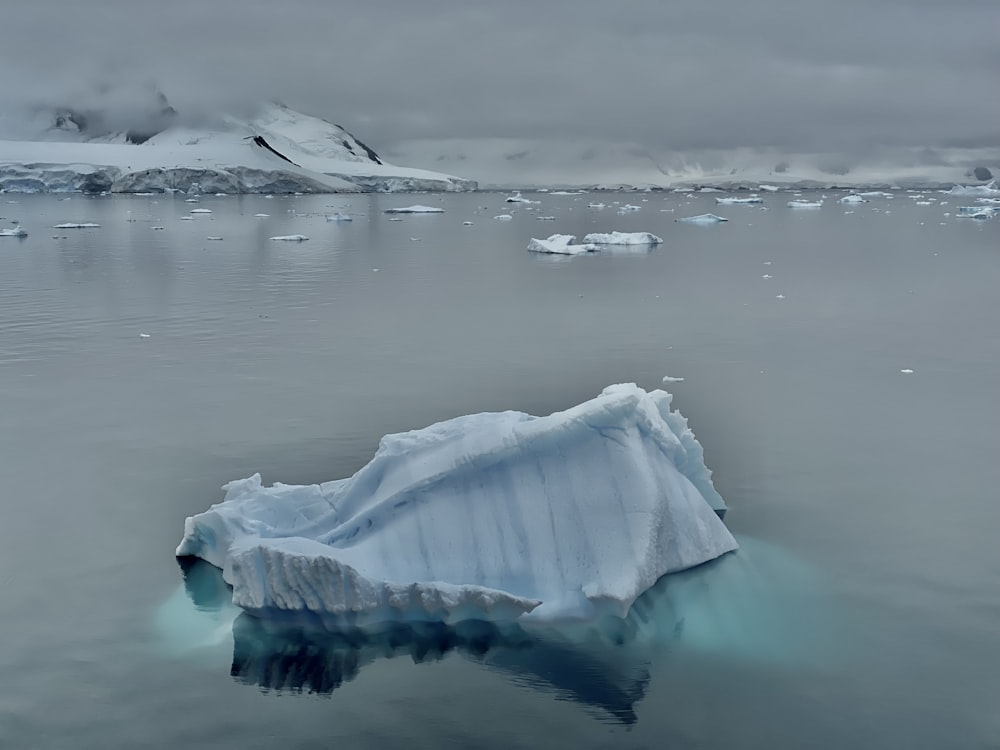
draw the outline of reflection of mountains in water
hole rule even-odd
[[[408,656],[416,663],[433,662],[455,653],[513,677],[517,683],[599,710],[617,723],[635,723],[634,705],[643,697],[649,677],[644,661],[629,667],[627,656],[618,649],[602,649],[599,644],[579,644],[542,638],[516,625],[501,625],[480,621],[467,621],[450,626],[439,623],[400,623],[374,631],[327,632],[295,626],[281,626],[243,614],[233,623],[234,650],[231,674],[237,680],[269,690],[328,694],[357,677],[364,667],[381,659]]]

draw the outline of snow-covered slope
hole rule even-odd
[[[436,172],[386,164],[370,148],[339,126],[271,103],[249,120],[228,116],[198,127],[173,125],[136,143],[134,133],[126,131],[91,134],[75,120],[55,115],[58,125],[41,130],[26,140],[0,140],[0,190],[26,192],[96,191],[131,192],[171,190],[239,193],[439,190],[444,191],[475,189],[476,183]]]
[[[665,574],[693,567],[735,549],[737,544],[719,517],[725,506],[712,485],[702,449],[665,391],[647,392],[633,385],[616,385],[590,401],[544,418],[517,412],[474,414],[383,439],[373,460],[351,478],[319,485],[262,487],[259,475],[228,484],[225,501],[187,520],[177,556],[197,556],[223,569],[237,605],[256,615],[315,619],[335,628],[404,620],[442,621],[587,618],[603,615],[625,616],[634,600]]]

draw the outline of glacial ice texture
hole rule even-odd
[[[307,620],[331,627],[364,626],[396,621],[551,621],[625,615],[636,598],[665,574],[697,566],[738,547],[720,518],[725,506],[712,484],[701,447],[681,414],[670,409],[672,395],[627,384],[607,387],[596,399],[542,418],[516,412],[474,414],[383,438],[373,459],[350,478],[314,486],[262,485],[260,475],[228,483],[224,501],[187,520],[177,556],[197,556],[222,569],[237,605],[258,616]]]

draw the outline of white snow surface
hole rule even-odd
[[[81,136],[52,128],[39,132],[32,140],[0,140],[0,192],[168,192],[178,190],[190,193],[390,192],[420,190],[450,191],[475,189],[476,183],[446,174],[386,164],[372,155],[361,142],[335,124],[270,103],[249,119],[224,116],[201,128],[170,127],[141,144],[127,143],[125,133],[88,141]],[[258,136],[269,148],[253,140]]]
[[[647,232],[638,232],[630,233],[614,231],[610,233],[593,233],[587,234],[584,238],[584,242],[602,245],[651,245],[660,244],[663,242],[662,238]]]
[[[575,244],[576,235],[553,234],[544,240],[535,238],[531,238],[527,249],[532,252],[565,255],[577,255],[597,251],[597,246],[589,243],[581,244]]]
[[[626,384],[607,387],[597,398],[542,418],[514,411],[473,414],[383,438],[373,459],[351,478],[316,485],[263,487],[259,474],[227,484],[224,501],[187,520],[177,556],[195,555],[222,569],[237,605],[258,616],[303,618],[332,627],[361,626],[404,620],[455,622],[466,619],[552,621],[626,614],[634,600],[662,576],[707,562],[739,546],[715,512],[724,508],[704,462],[702,449],[681,414],[671,410],[671,394]]]

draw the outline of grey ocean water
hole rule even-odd
[[[506,205],[501,194],[203,198],[198,206],[213,211],[182,222],[194,206],[174,197],[2,196],[0,215],[23,223],[28,239],[0,238],[0,622],[0,747],[7,748],[618,747],[1000,748],[1000,396],[1000,221],[955,220],[957,204],[921,206],[907,192],[846,208],[829,196],[821,210],[790,211],[787,194],[767,196],[766,208],[715,205],[710,194],[540,195],[537,209]],[[221,499],[223,482],[260,471],[267,482],[307,483],[347,476],[365,463],[382,435],[474,411],[508,409],[545,413],[568,407],[622,380],[656,388],[665,374],[686,379],[669,387],[703,445],[742,551],[655,587],[621,633],[538,642],[481,633],[401,633],[363,643],[268,631],[232,612],[211,569],[181,570],[172,556],[186,517]],[[657,249],[568,258],[533,256],[524,250],[530,236],[612,230],[655,232],[666,241]],[[445,214],[390,221],[383,209],[417,202],[444,207]],[[675,218],[709,210],[732,219],[714,228],[674,223]],[[63,221],[97,221],[98,230],[56,230]],[[269,241],[270,236],[300,233],[312,239],[300,244]],[[333,210],[354,214],[351,224],[324,221]],[[619,216],[612,201],[641,206]]]

